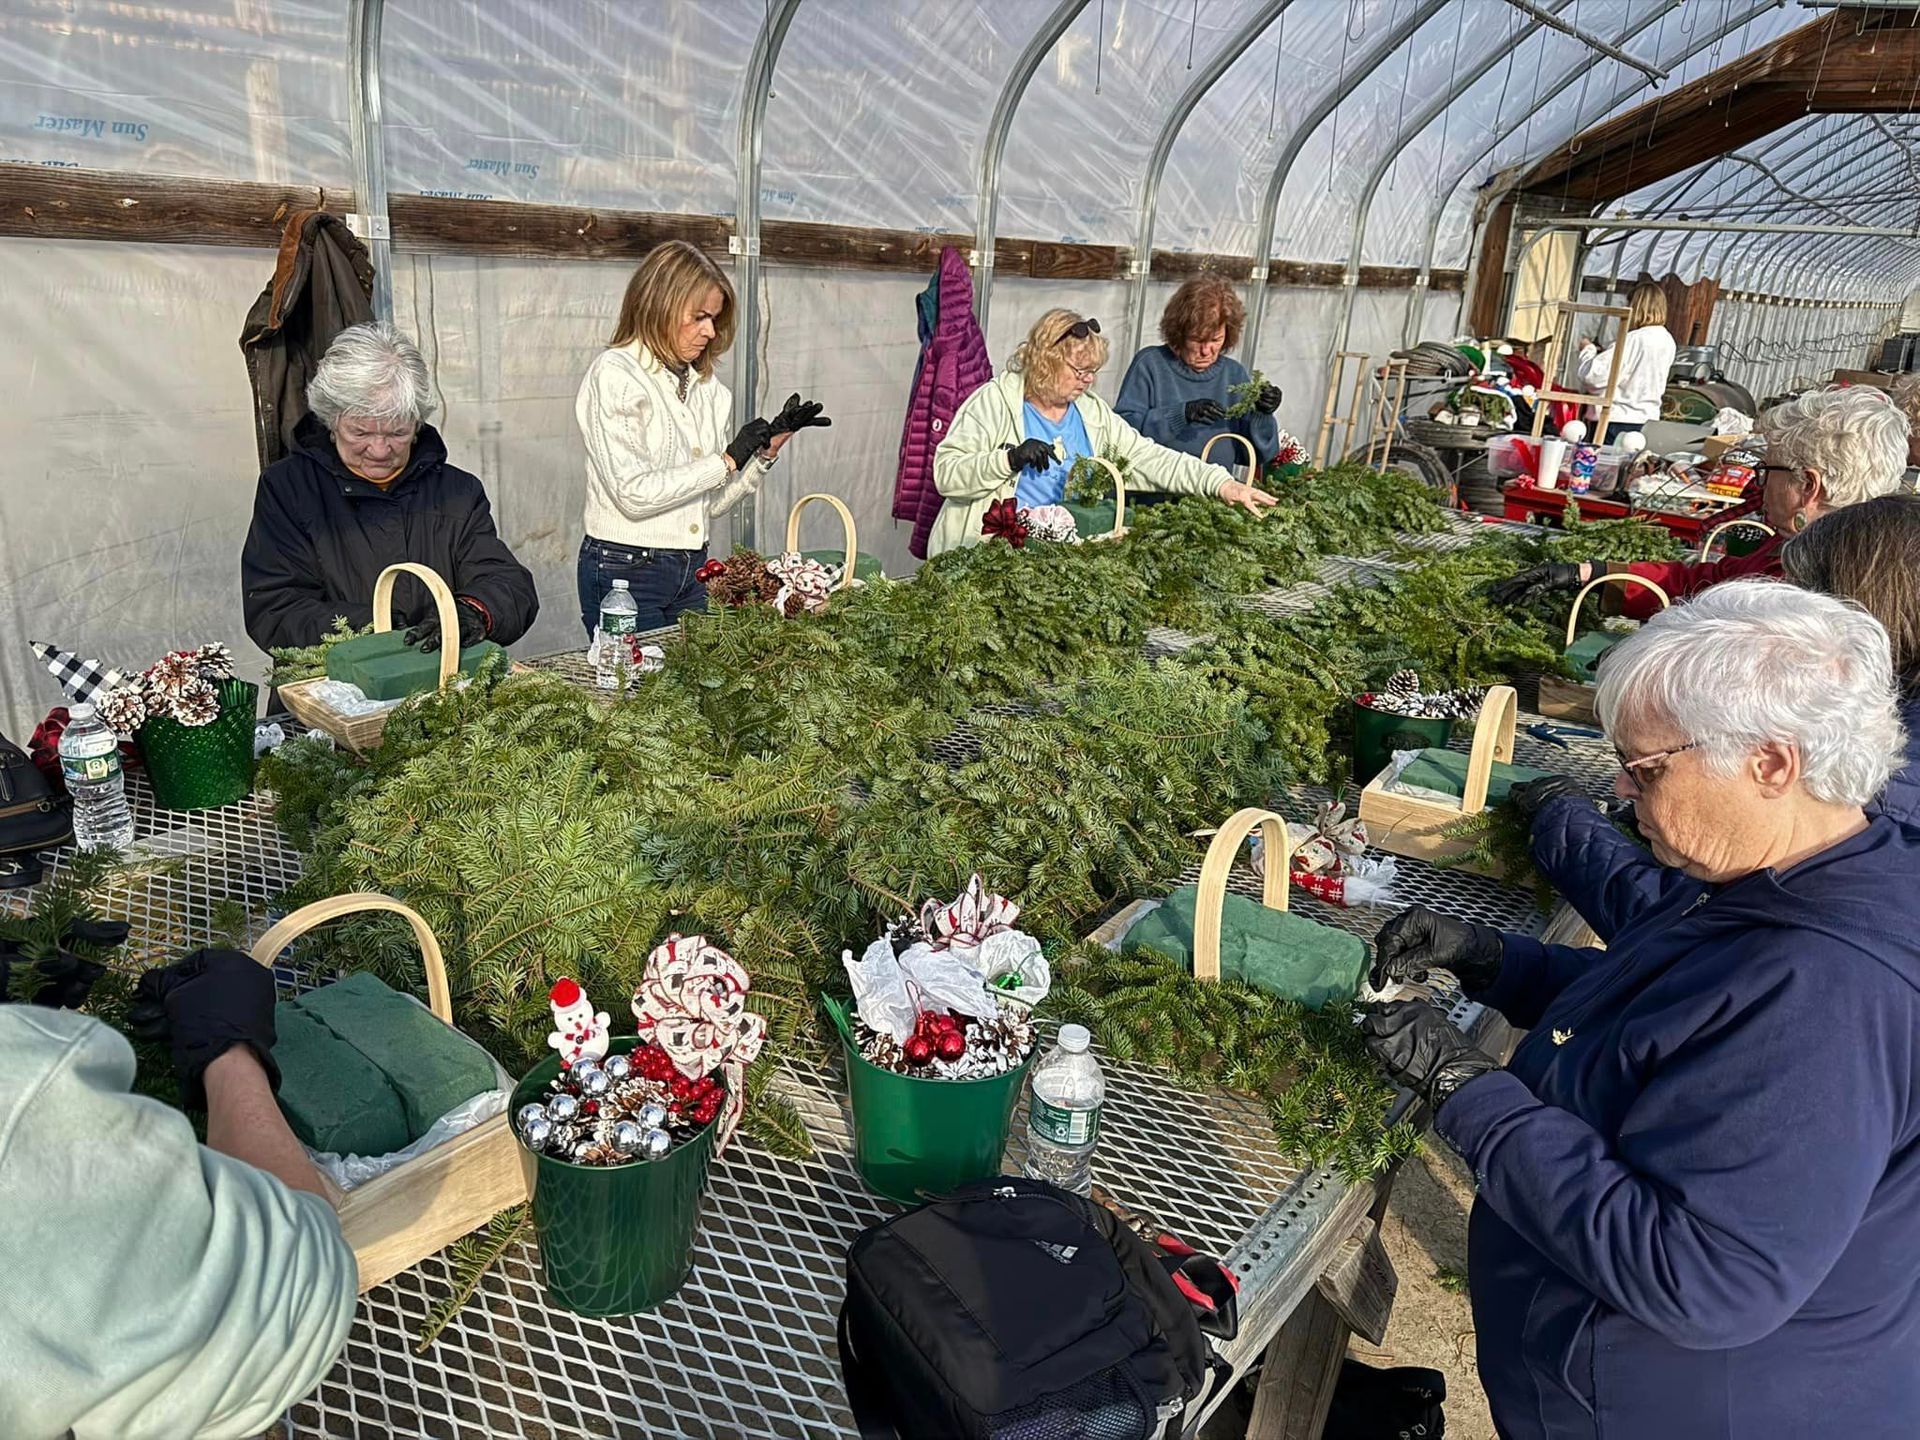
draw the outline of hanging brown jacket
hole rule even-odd
[[[342,329],[372,320],[372,265],[366,250],[338,214],[304,209],[288,216],[272,280],[250,310],[239,342],[250,374],[256,417],[256,441],[262,470],[290,452],[294,427],[308,413],[307,388],[322,356]]]

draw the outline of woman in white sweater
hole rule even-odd
[[[732,395],[712,372],[735,338],[735,296],[727,275],[698,248],[684,241],[667,241],[648,252],[628,283],[610,346],[591,363],[576,399],[576,415],[586,446],[587,496],[577,578],[582,624],[591,637],[601,600],[616,579],[625,579],[639,607],[638,629],[668,625],[684,610],[704,608],[705,592],[694,576],[707,557],[711,520],[751,497],[794,430],[831,424],[816,404],[794,395],[771,421],[756,417],[732,429]]]
[[[1676,342],[1665,326],[1668,308],[1665,293],[1658,284],[1642,281],[1630,291],[1624,337],[1616,342],[1621,352],[1620,370],[1606,434],[1596,436],[1594,443],[1605,444],[1660,418],[1663,396],[1676,355]],[[1604,392],[1613,362],[1614,346],[1601,350],[1590,340],[1582,343],[1578,374],[1582,385],[1589,391]]]

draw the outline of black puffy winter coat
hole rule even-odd
[[[496,532],[487,495],[477,477],[449,464],[444,443],[435,428],[422,425],[403,474],[384,489],[354,475],[337,455],[331,436],[314,415],[299,423],[292,452],[262,472],[258,485],[253,519],[240,561],[247,634],[263,649],[317,644],[338,616],[359,627],[370,623],[373,586],[384,567],[404,560],[424,564],[443,576],[454,593],[477,601],[490,618],[489,638],[506,646],[530,629],[539,611],[534,579]],[[426,587],[412,576],[402,574],[393,594],[396,629],[424,620],[434,609]]]

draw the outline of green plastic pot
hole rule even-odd
[[[658,1307],[677,1292],[691,1272],[693,1243],[714,1145],[715,1126],[710,1124],[657,1161],[638,1160],[619,1166],[584,1166],[532,1151],[520,1142],[546,1289],[554,1303],[577,1314],[600,1317],[634,1314]],[[557,1054],[539,1063],[517,1084],[508,1110],[511,1117],[528,1103],[541,1100],[560,1069]],[[640,1043],[636,1036],[613,1039],[609,1053],[628,1053]]]
[[[942,1194],[966,1183],[999,1175],[1013,1112],[1033,1055],[1003,1075],[964,1081],[916,1078],[874,1066],[859,1053],[847,1014],[832,996],[822,999],[843,1043],[851,1097],[856,1165],[867,1185],[882,1196],[906,1204],[918,1203],[927,1194]]]
[[[1364,787],[1388,767],[1394,751],[1443,748],[1451,738],[1455,722],[1450,719],[1430,719],[1403,716],[1377,710],[1363,704],[1356,698],[1353,703],[1354,727],[1352,777],[1355,784]]]
[[[234,804],[245,798],[251,790],[255,763],[254,746],[258,686],[250,682],[229,679],[219,686],[221,713],[209,726],[189,727],[163,715],[148,719],[135,736],[158,805],[183,812]]]

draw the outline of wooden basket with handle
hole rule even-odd
[[[1388,770],[1372,778],[1362,791],[1358,815],[1367,828],[1370,845],[1392,853],[1427,860],[1459,856],[1475,847],[1471,840],[1446,838],[1441,832],[1464,818],[1484,811],[1494,763],[1512,763],[1517,717],[1517,697],[1512,686],[1496,685],[1489,689],[1476,723],[1461,798],[1456,802],[1443,802],[1387,790]]]
[[[1543,716],[1586,724],[1596,723],[1597,717],[1595,707],[1596,687],[1590,683],[1572,680],[1562,676],[1542,675],[1539,684],[1538,710]],[[1587,595],[1597,588],[1607,584],[1634,585],[1650,590],[1665,609],[1672,603],[1668,592],[1655,581],[1627,572],[1598,575],[1585,584],[1575,597],[1569,614],[1563,648],[1572,646],[1576,637],[1580,608]]]
[[[1113,526],[1106,534],[1094,536],[1082,536],[1083,541],[1096,541],[1120,538],[1127,533],[1126,520],[1127,501],[1125,481],[1117,467],[1102,456],[1087,456],[1093,465],[1106,471],[1113,484],[1116,508]]]
[[[786,529],[784,551],[790,553],[799,552],[800,522],[803,511],[810,504],[823,503],[836,512],[843,525],[845,555],[841,575],[834,585],[834,590],[845,589],[857,584],[856,569],[858,558],[858,540],[856,524],[850,509],[835,495],[824,492],[815,492],[800,497],[790,509]]]
[[[459,670],[459,626],[456,600],[446,582],[430,567],[413,562],[402,562],[386,567],[377,578],[372,601],[374,633],[385,633],[393,629],[392,603],[394,587],[400,572],[411,574],[425,583],[435,602],[443,638],[439,653],[439,684],[443,688]],[[322,730],[356,753],[364,753],[378,747],[393,705],[366,715],[346,716],[328,706],[317,693],[324,676],[279,687],[278,694],[289,712],[310,729]],[[455,637],[450,644],[445,637]]]
[[[1698,557],[1701,562],[1709,561],[1713,544],[1726,531],[1742,527],[1760,530],[1770,537],[1778,533],[1772,526],[1754,516],[1740,516],[1713,527],[1703,538]]]
[[[1258,484],[1260,469],[1257,453],[1249,438],[1234,431],[1221,431],[1210,437],[1205,443],[1199,457],[1203,464],[1208,462],[1208,457],[1215,444],[1222,440],[1230,440],[1238,443],[1245,452],[1248,468],[1249,484]]]
[[[505,1111],[344,1193],[326,1181],[327,1192],[358,1265],[358,1289],[365,1292],[490,1220],[497,1212],[527,1199],[526,1179]],[[274,924],[251,950],[254,959],[270,968],[289,945],[319,926],[344,916],[385,911],[401,915],[410,925],[422,953],[431,1013],[451,1027],[451,1000],[443,954],[431,927],[414,909],[378,893],[349,893],[309,904]]]

